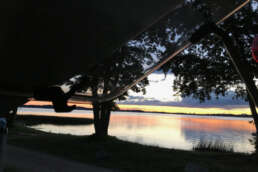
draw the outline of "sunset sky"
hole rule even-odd
[[[126,108],[139,109],[147,111],[155,111],[177,113],[175,112],[184,113],[212,114],[218,113],[227,114],[250,114],[249,104],[243,100],[239,99],[232,99],[234,93],[234,89],[230,92],[228,92],[226,96],[220,96],[218,100],[213,95],[211,100],[201,103],[197,100],[190,97],[183,98],[179,96],[175,96],[175,92],[173,92],[172,87],[173,82],[174,78],[173,74],[168,74],[165,78],[164,74],[158,73],[152,73],[148,78],[150,81],[150,85],[146,87],[146,96],[141,93],[136,93],[130,92],[128,99],[122,102],[118,102],[122,108]],[[253,9],[258,9],[258,1],[251,1]]]
[[[211,100],[201,103],[197,100],[190,97],[184,98],[179,96],[175,96],[175,92],[173,92],[172,86],[174,78],[173,74],[168,74],[165,78],[165,75],[160,73],[153,73],[148,77],[150,81],[150,85],[146,87],[146,94],[130,92],[128,99],[119,103],[122,108],[127,106],[133,108],[138,108],[147,111],[151,109],[154,111],[171,112],[187,113],[210,114],[216,113],[237,114],[250,114],[248,103],[240,99],[232,99],[233,93],[229,91],[227,96],[217,99],[213,96]]]
[[[212,99],[201,103],[197,100],[190,97],[183,98],[179,96],[175,96],[175,92],[173,92],[172,86],[174,78],[173,74],[168,74],[165,78],[164,74],[155,72],[148,77],[150,81],[150,85],[146,87],[146,96],[141,93],[135,93],[131,91],[127,100],[118,103],[120,104],[120,107],[127,108],[133,108],[148,111],[174,112],[187,113],[213,114],[215,113],[238,114],[250,114],[249,104],[243,100],[239,99],[232,99],[234,92],[234,88],[228,92],[226,96],[221,96],[217,100],[213,94]],[[251,1],[253,9],[258,9],[258,2],[254,1]]]
[[[178,113],[204,114],[250,114],[250,110],[247,102],[239,99],[239,100],[232,99],[232,93],[229,92],[227,96],[217,99],[213,97],[211,100],[201,103],[197,100],[189,97],[188,98],[184,98],[177,96],[175,96],[172,87],[174,77],[172,74],[168,74],[165,78],[164,74],[154,73],[149,76],[150,84],[146,88],[146,94],[144,95],[141,93],[135,93],[131,91],[129,92],[129,96],[127,100],[118,102],[120,108],[126,110],[134,110],[153,111],[157,112]],[[29,105],[47,105],[52,103],[48,102],[31,101],[26,104]],[[92,107],[87,103],[81,103],[76,106],[88,107]]]

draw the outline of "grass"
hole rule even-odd
[[[234,152],[233,147],[232,145],[227,145],[221,141],[218,140],[214,142],[210,141],[212,142],[206,142],[202,141],[200,142],[195,146],[193,148],[194,151],[205,152],[217,152],[232,153]]]
[[[185,151],[148,146],[122,141],[114,137],[107,137],[103,139],[99,139],[93,136],[76,136],[60,134],[53,134],[40,131],[25,127],[21,122],[13,128],[9,130],[8,143],[14,145],[47,153],[68,159],[99,166],[114,169],[130,172],[146,171],[150,172],[163,171],[177,171],[175,172],[185,171],[185,167],[189,164],[193,164],[200,166],[209,170],[209,172],[229,172],[252,171],[256,171],[258,168],[258,164],[256,159],[249,155],[227,152],[205,152]]]
[[[5,167],[3,172],[18,172],[21,171],[16,168],[12,166],[7,166],[6,169]]]

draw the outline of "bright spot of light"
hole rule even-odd
[[[146,93],[144,96],[143,93],[135,93],[131,91],[129,91],[129,95],[132,96],[140,96],[144,98],[146,100],[155,100],[163,102],[169,102],[174,101],[179,102],[183,99],[181,97],[177,96],[175,96],[175,93],[172,88],[174,77],[175,79],[174,75],[170,74],[168,74],[165,78],[165,75],[164,74],[160,74],[154,73],[155,74],[151,74],[148,78],[150,82],[151,83],[147,86],[146,87]]]

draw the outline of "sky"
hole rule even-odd
[[[204,103],[200,103],[199,100],[194,99],[190,97],[183,98],[179,96],[175,96],[175,93],[172,88],[173,81],[175,77],[171,73],[166,75],[159,73],[153,73],[148,77],[150,84],[146,88],[146,94],[144,95],[141,93],[136,93],[129,90],[129,95],[127,99],[123,101],[116,101],[121,110],[140,110],[150,112],[156,112],[177,113],[200,114],[232,114],[236,115],[247,114],[251,114],[250,109],[248,103],[240,99],[232,99],[233,93],[229,92],[227,96],[217,99],[213,96],[211,100],[205,101]],[[51,105],[51,103],[49,102],[31,101],[25,104],[28,105]],[[74,102],[70,102],[69,106],[75,104],[82,107],[91,108],[90,103],[80,102],[82,103]]]
[[[143,109],[147,111],[149,110],[169,112],[192,113],[200,113],[204,114],[211,113],[217,113],[240,114],[251,114],[248,103],[241,99],[232,99],[234,94],[231,90],[225,97],[221,96],[217,100],[214,95],[213,95],[211,100],[205,101],[204,103],[200,103],[199,100],[194,99],[190,97],[183,98],[179,96],[175,96],[175,92],[173,91],[172,86],[174,78],[173,74],[168,74],[165,78],[164,74],[158,73],[154,73],[149,76],[150,84],[146,88],[146,94],[144,95],[141,93],[135,93],[129,90],[129,96],[127,100],[118,102],[119,104],[128,105],[132,108],[136,108]],[[252,7],[257,10],[258,7],[258,2],[252,0]]]
[[[174,75],[170,73],[170,74],[166,75],[159,73],[153,73],[148,77],[150,84],[146,88],[146,94],[140,93],[136,93],[129,90],[129,96],[127,100],[118,102],[119,104],[128,105],[142,105],[141,108],[146,110],[151,109],[159,109],[158,111],[170,112],[191,113],[211,113],[209,114],[215,113],[250,114],[249,106],[248,103],[243,100],[239,99],[232,99],[233,92],[228,92],[228,95],[224,97],[222,96],[217,100],[214,95],[211,100],[205,101],[204,103],[200,103],[199,100],[194,99],[190,97],[183,98],[179,96],[175,96],[175,92],[173,91],[172,86],[174,78]],[[130,106],[135,108],[138,106]],[[152,106],[156,106],[155,108]]]

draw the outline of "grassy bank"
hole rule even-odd
[[[164,149],[156,147],[148,146],[122,141],[114,137],[110,137],[100,140],[92,136],[76,136],[57,134],[52,134],[39,131],[24,127],[21,123],[9,131],[8,142],[10,144],[51,154],[65,158],[99,166],[126,171],[136,172],[141,171],[153,172],[160,171],[185,171],[186,168],[193,168],[208,169],[209,172],[228,171],[226,172],[256,171],[258,168],[258,163],[252,156],[243,154],[231,153],[202,152],[184,151],[168,149]]]

